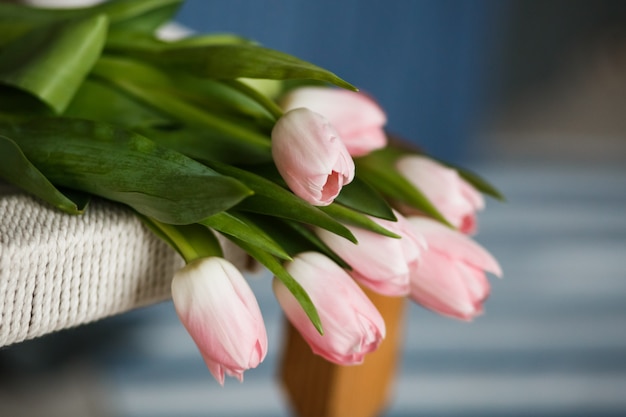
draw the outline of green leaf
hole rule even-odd
[[[172,20],[183,0],[115,0],[102,2],[94,6],[75,8],[42,8],[4,2],[0,2],[0,48],[38,27],[51,24],[60,23],[69,19],[84,19],[104,14],[109,18],[110,28],[114,34],[120,31],[125,33],[131,30],[136,34],[152,34],[155,29]]]
[[[143,31],[151,33],[164,24],[172,21],[184,0],[140,0],[138,1],[118,0],[105,2],[88,9],[93,13],[106,13],[111,20],[112,25],[112,30],[124,30]]]
[[[135,213],[152,232],[171,246],[184,258],[187,263],[200,258],[215,256],[223,257],[223,253],[219,241],[212,231],[205,227],[199,224],[181,225],[172,225],[166,224],[140,214]]]
[[[280,80],[291,79],[311,79],[324,81],[332,83],[340,87],[356,91],[356,88],[329,71],[285,53],[251,44],[222,44],[180,47],[175,45],[164,44],[162,48],[147,48],[143,45],[129,44],[110,45],[109,51],[134,57],[151,62],[157,65],[186,71],[197,76],[219,79],[255,78]]]
[[[334,218],[344,223],[353,225],[388,237],[396,238],[400,238],[400,236],[383,227],[365,215],[357,211],[339,204],[335,203],[325,207],[321,207],[321,210],[330,215]]]
[[[108,57],[100,60],[94,68],[93,73],[106,80],[134,98],[154,107],[159,110],[180,121],[196,126],[208,128],[226,135],[234,140],[254,146],[269,152],[271,148],[270,137],[261,133],[247,128],[212,113],[199,108],[178,97],[174,88],[167,88],[172,82],[167,75],[155,68],[128,59],[115,59]]]
[[[264,216],[256,216],[257,224],[261,225],[273,239],[277,241],[281,246],[285,248],[292,257],[302,252],[311,251],[316,251],[321,252],[345,269],[351,270],[353,268],[318,237],[309,227],[297,222]]]
[[[271,154],[266,150],[245,142],[236,142],[214,130],[194,126],[176,125],[156,126],[136,127],[134,130],[161,145],[173,149],[194,159],[202,161],[215,160],[230,164],[253,163],[263,163],[271,160]]]
[[[236,44],[256,44],[256,42],[236,34],[228,33],[212,33],[208,34],[196,34],[172,41],[167,42],[170,48],[193,47],[200,47],[213,45]]]
[[[0,177],[62,210],[71,214],[82,214],[84,207],[80,208],[78,204],[62,193],[29,161],[20,148],[13,140],[4,136],[0,136]]]
[[[241,142],[248,146],[254,146],[262,150],[269,152],[271,148],[271,143],[268,137],[258,132],[246,128],[206,111],[201,110],[188,103],[173,96],[166,91],[148,88],[139,84],[135,84],[118,79],[113,81],[115,84],[133,96],[147,103],[152,103],[156,108],[181,121],[198,127],[202,126],[228,136],[235,141]]]
[[[435,207],[424,195],[420,190],[415,187],[402,175],[396,170],[396,162],[398,158],[402,153],[398,150],[391,148],[385,148],[373,152],[363,157],[355,158],[355,164],[360,177],[372,186],[379,192],[387,197],[407,204],[419,210],[446,225],[452,227],[443,216]]]
[[[266,233],[251,220],[240,213],[232,213],[222,212],[201,220],[200,223],[218,231],[225,235],[233,237],[246,242],[274,255],[286,260],[291,259],[288,253]]]
[[[94,6],[75,8],[42,8],[4,2],[0,2],[0,46],[4,45],[38,27],[71,19],[82,19],[104,14],[109,18],[111,28],[114,32],[121,31],[137,33],[146,32],[150,33],[163,24],[172,20],[183,0],[114,0],[100,3]]]
[[[273,182],[254,173],[216,162],[208,162],[209,166],[221,173],[240,180],[254,191],[254,195],[243,201],[237,206],[238,210],[246,211],[289,219],[323,228],[356,243],[356,239],[347,228],[320,210]]]
[[[0,85],[0,107],[1,117],[5,118],[6,116],[11,115],[18,117],[33,116],[50,116],[54,115],[53,110],[35,96],[23,90],[13,87],[5,85]]]
[[[148,63],[122,57],[117,57],[103,54],[94,66],[92,71],[92,75],[111,81],[118,79],[122,79],[130,82],[157,87],[166,88],[170,87],[174,90],[174,82],[166,72]]]
[[[21,148],[27,157],[53,184],[83,191],[126,204],[145,215],[169,224],[191,224],[230,208],[252,193],[247,187],[235,179],[223,176],[207,167],[177,152],[160,146],[140,135],[106,124],[66,118],[38,119],[22,123],[0,123],[0,133],[12,138]]]
[[[350,184],[344,186],[335,201],[340,204],[371,216],[381,218],[386,220],[395,221],[396,217],[385,199],[381,197],[379,193],[357,176]]]
[[[89,77],[83,83],[76,93],[63,115],[68,117],[85,119],[109,123],[128,128],[134,128],[159,125],[161,126],[170,125],[174,123],[172,118],[152,107],[136,100],[128,95],[124,94],[114,87],[99,79]]]
[[[294,296],[303,309],[314,326],[321,335],[324,335],[320,317],[316,308],[307,293],[302,287],[288,272],[276,258],[269,253],[236,238],[229,237],[232,241],[244,250],[251,256],[261,263],[279,279]]]
[[[2,10],[7,3],[0,2],[0,28],[3,30],[0,30],[0,49],[22,36],[32,29],[32,25],[26,22],[14,21],[8,20],[6,16],[2,15]]]
[[[32,30],[36,27],[46,25],[63,20],[80,17],[76,10],[68,9],[49,9],[32,7],[22,4],[17,4],[9,2],[0,2],[0,32],[0,45],[4,45],[22,36]]]
[[[255,42],[237,35],[224,33],[190,35],[180,39],[168,40],[157,37],[155,33],[149,32],[126,30],[116,30],[108,36],[105,49],[112,52],[119,51],[124,51],[128,49],[135,50],[149,50],[157,52],[167,49],[175,49],[191,47],[203,47],[216,45],[233,44],[255,44]]]
[[[151,90],[157,90],[167,93],[196,107],[195,112],[201,109],[221,117],[225,115],[234,115],[243,116],[258,123],[262,123],[268,130],[272,128],[276,119],[267,109],[268,104],[260,101],[269,100],[260,98],[261,94],[251,87],[242,86],[234,80],[221,81],[195,77],[180,71],[172,70],[167,72],[147,63],[122,57],[109,56],[105,55],[98,61],[93,70],[94,74],[114,84],[117,79],[126,84],[130,83]],[[159,106],[156,102],[151,106]]]
[[[60,191],[67,197],[77,205],[80,212],[84,212],[92,199],[92,195],[88,193],[77,190],[71,189],[64,187],[58,187],[59,191]]]
[[[98,15],[85,19],[57,23],[40,27],[8,44],[0,53],[0,82],[28,91],[60,114],[64,110],[100,55],[105,40],[108,23],[106,15]]]

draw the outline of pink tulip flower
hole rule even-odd
[[[254,294],[241,274],[230,262],[218,257],[210,257],[192,261],[176,273],[172,282],[172,297],[177,314],[199,349],[208,368],[217,381],[223,386],[226,373],[242,382],[244,371],[257,366],[265,358],[267,351],[267,336],[262,316]]]
[[[404,296],[409,294],[409,287],[410,271],[418,267],[421,252],[425,247],[425,240],[418,234],[414,233],[410,225],[402,215],[395,213],[399,221],[395,222],[369,217],[375,222],[400,236],[400,239],[387,237],[358,227],[346,226],[354,235],[358,241],[356,245],[344,238],[322,229],[316,229],[318,236],[334,251],[353,268],[349,273],[359,283],[378,293],[389,296]]]
[[[397,163],[397,169],[417,188],[422,192],[448,221],[462,232],[468,234],[473,234],[477,231],[476,212],[484,208],[484,200],[481,194],[460,176],[457,171],[444,166],[427,157],[412,155],[401,158]]]
[[[287,112],[278,120],[272,131],[272,153],[275,164],[282,177],[293,192],[306,201],[317,206],[329,205],[337,196],[343,186],[353,181],[355,168],[353,161],[335,129],[324,117],[310,110],[303,108],[299,108]]]
[[[307,342],[315,353],[334,363],[342,365],[352,365],[362,363],[365,355],[377,349],[385,335],[385,323],[379,312],[361,289],[344,270],[328,258],[318,252],[306,252],[298,255],[286,265],[287,270],[309,295],[320,316],[324,335],[318,333],[295,298],[283,284],[275,277],[273,284],[274,293],[286,316]]]
[[[374,150],[385,147],[387,140],[383,127],[386,123],[386,115],[378,104],[366,94],[339,89],[320,87],[304,87],[292,90],[281,101],[282,106],[285,111],[297,108],[305,107],[326,117],[337,130],[349,152],[354,157],[363,156]]]
[[[422,257],[419,267],[412,272],[410,297],[417,303],[440,314],[464,320],[470,320],[483,312],[483,303],[489,295],[490,287],[484,272],[489,272],[501,277],[502,272],[498,262],[484,248],[467,236],[426,217],[410,217],[408,220],[415,230],[423,235],[427,242],[429,248],[422,253]]]

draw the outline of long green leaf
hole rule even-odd
[[[94,74],[105,79],[129,95],[150,105],[182,122],[211,129],[226,135],[234,140],[242,142],[269,152],[271,147],[270,138],[266,135],[239,125],[195,106],[176,96],[176,92],[161,85],[167,86],[170,82],[166,74],[156,69],[130,60],[105,58],[100,60],[94,69]],[[138,82],[137,78],[143,78],[145,82]]]
[[[81,214],[84,208],[80,208],[78,204],[59,191],[28,159],[16,143],[12,140],[4,136],[0,136],[0,177],[62,210],[71,214]]]
[[[344,223],[349,224],[392,238],[400,238],[400,236],[383,227],[362,213],[355,210],[336,203],[330,205],[325,207],[321,207],[320,209],[334,218]]]
[[[323,228],[356,243],[356,238],[347,228],[322,211],[306,202],[287,190],[267,179],[248,171],[216,162],[208,162],[211,167],[221,173],[238,179],[243,182],[254,191],[254,195],[243,201],[237,206],[238,210],[246,211],[289,219]]]
[[[67,117],[86,119],[114,124],[123,127],[134,129],[149,126],[165,126],[174,124],[173,119],[162,112],[121,92],[114,87],[99,79],[89,77],[83,83],[76,93],[63,115]]]
[[[307,226],[297,222],[261,215],[256,215],[254,218],[257,225],[261,227],[293,257],[299,253],[310,251],[316,251],[321,252],[345,269],[351,270],[353,268],[327,245]]]
[[[396,218],[391,208],[384,198],[382,198],[378,192],[359,178],[358,174],[350,184],[344,186],[335,201],[340,204],[371,216],[381,218],[386,220],[395,221]]]
[[[239,213],[232,213],[222,212],[206,218],[200,221],[200,223],[218,231],[225,235],[234,237],[238,239],[246,242],[274,255],[286,260],[292,259],[287,252],[264,231],[260,228],[251,220],[245,216]]]
[[[0,31],[0,49],[27,33],[32,29],[33,25],[27,22],[13,21],[7,20],[6,17],[2,16],[2,12],[3,6],[7,3],[0,2],[0,28],[3,28]]]
[[[39,8],[13,2],[0,2],[0,32],[0,45],[5,45],[34,29],[35,27],[47,25],[64,20],[81,17],[79,13],[74,9],[65,9],[61,8],[53,9]]]
[[[60,114],[64,110],[100,55],[106,36],[108,21],[106,15],[98,15],[90,18],[50,24],[36,29],[10,43],[0,53],[0,82],[28,91]]]
[[[179,153],[159,146],[142,136],[107,124],[64,118],[38,119],[20,124],[12,123],[0,123],[0,133],[12,138],[21,148],[27,157],[53,184],[83,191],[126,204],[143,214],[169,224],[191,224],[230,208],[252,193],[247,187],[235,179],[226,177]]]
[[[162,126],[154,126],[136,127],[132,129],[161,145],[175,150],[197,160],[205,161],[210,160],[218,160],[227,164],[262,163],[271,161],[271,153],[266,149],[260,148],[245,142],[236,142],[225,136],[213,130],[195,126],[177,125],[166,125]]]
[[[283,80],[290,79],[309,79],[325,81],[350,90],[356,90],[356,88],[336,75],[329,71],[285,53],[251,44],[229,44],[207,45],[196,47],[181,47],[166,45],[160,50],[129,44],[112,46],[108,48],[114,52],[149,61],[157,65],[186,71],[197,76],[218,79],[254,78]]]
[[[157,52],[167,49],[175,49],[191,47],[203,47],[216,45],[233,44],[255,44],[255,42],[237,35],[225,33],[190,35],[180,39],[170,40],[163,39],[152,33],[121,29],[113,31],[107,39],[105,49],[112,52],[117,51],[131,49],[149,50]]]
[[[86,20],[78,20],[40,27],[12,44],[2,52],[0,59],[0,77],[6,83],[28,91],[54,108],[59,111],[69,99],[88,71],[99,53],[106,31],[106,17],[99,15]]]
[[[314,304],[306,292],[298,282],[294,279],[277,259],[273,255],[245,242],[229,236],[232,241],[244,250],[251,256],[262,264],[278,278],[294,296],[305,312],[318,332],[323,335],[323,330],[320,317]]]
[[[203,126],[225,135],[235,141],[241,142],[249,146],[255,146],[262,150],[269,152],[271,148],[271,144],[268,136],[246,128],[206,111],[201,110],[188,103],[173,96],[166,91],[161,91],[137,84],[130,83],[119,79],[112,81],[118,86],[135,97],[149,103],[153,103],[156,108],[181,121],[198,127]]]
[[[168,99],[163,104],[145,92],[137,94],[137,88],[129,91],[151,106],[162,109],[169,108],[169,112],[177,115],[187,122],[207,124],[206,112],[218,119],[225,118],[229,119],[238,118],[234,124],[239,125],[248,122],[254,123],[253,130],[257,130],[262,126],[268,134],[275,122],[275,118],[266,110],[265,104],[259,103],[259,99],[248,92],[244,93],[229,85],[217,80],[203,79],[178,71],[171,71],[167,72],[145,63],[121,57],[103,56],[94,67],[93,74],[113,84],[121,82],[125,85],[131,84],[139,87],[143,90],[156,91],[169,95]],[[191,115],[185,114],[180,115],[180,111],[168,104],[172,100],[186,102],[186,109],[191,107]]]

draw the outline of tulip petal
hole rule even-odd
[[[363,156],[377,149],[381,149],[387,145],[387,136],[385,132],[381,127],[376,129],[365,129],[358,131],[356,131],[346,134],[339,132],[351,156],[356,157]]]
[[[364,229],[347,226],[358,241],[357,245],[327,231],[323,230],[317,230],[318,236],[334,251],[353,268],[350,275],[364,285],[379,293],[391,296],[399,296],[408,294],[409,284],[409,270],[408,263],[404,256],[401,240],[387,237]]]
[[[386,123],[386,115],[377,103],[368,95],[345,90],[320,87],[304,87],[293,90],[284,97],[281,104],[285,111],[303,107],[307,108],[326,117],[336,129],[351,156],[362,156],[376,149],[384,147],[388,140],[383,128]]]
[[[318,309],[325,335],[319,334],[293,296],[279,280],[275,279],[273,283],[274,292],[283,310],[290,321],[311,347],[313,352],[337,364],[348,365],[361,363],[365,355],[378,347],[385,334],[384,321],[372,303],[354,281],[349,277],[345,271],[329,259],[317,252],[306,252],[298,255],[285,266],[289,272],[307,292]]]
[[[306,201],[314,205],[329,205],[339,193],[342,187],[352,181],[354,177],[354,163],[351,158],[333,126],[323,116],[304,108],[298,108],[285,113],[277,122],[272,131],[272,155],[277,168],[283,178],[291,190],[297,195]]]
[[[444,315],[464,320],[472,320],[483,308],[475,303],[468,290],[458,264],[439,252],[431,249],[423,255],[423,262],[413,275],[411,281],[411,298],[423,306]]]
[[[480,245],[468,237],[443,225],[436,221],[425,217],[409,217],[408,220],[413,226],[417,230],[422,234],[428,243],[429,248],[435,248],[449,254],[455,259],[459,259],[476,267],[492,273],[498,277],[502,277],[502,271],[500,266],[496,259],[485,249]]]
[[[172,282],[172,297],[176,311],[181,321],[198,347],[207,366],[218,382],[223,385],[225,373],[242,381],[244,371],[257,366],[265,357],[267,350],[267,337],[260,310],[253,293],[241,273],[229,262],[221,258],[212,257],[199,259],[190,263],[176,273]]]
[[[412,155],[400,158],[396,164],[397,169],[416,187],[422,192],[450,223],[463,232],[468,234],[476,232],[476,225],[475,212],[484,208],[484,200],[481,194],[462,178],[456,170],[446,167],[431,159],[421,156]]]
[[[284,110],[289,110],[300,107],[306,107],[325,116],[336,126],[342,126],[344,131],[353,132],[361,130],[363,126],[374,125],[383,126],[386,122],[386,115],[377,103],[367,94],[338,89],[334,89],[322,87],[302,87],[294,90],[283,98],[281,104]],[[335,123],[342,120],[344,123]]]
[[[410,270],[418,265],[421,251],[426,247],[425,241],[419,234],[414,232],[412,227],[403,216],[394,211],[397,222],[388,221],[372,217],[367,217],[377,224],[391,231],[400,237],[399,239],[386,236],[359,227],[347,226],[358,241],[356,245],[339,236],[322,229],[317,229],[316,232],[322,241],[327,245],[352,267],[351,276],[360,283],[378,293],[389,296],[403,296],[408,294],[409,288]]]

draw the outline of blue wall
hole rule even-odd
[[[390,131],[416,143],[435,156],[455,162],[465,159],[474,140],[473,128],[487,106],[494,75],[490,70],[498,44],[498,34],[506,12],[506,2],[496,1],[412,0],[344,0],[340,1],[326,0],[309,1],[289,0],[247,0],[211,1],[191,0],[184,5],[179,14],[179,21],[195,30],[203,32],[234,32],[256,40],[268,47],[290,53],[328,69],[375,96],[388,113]]]

